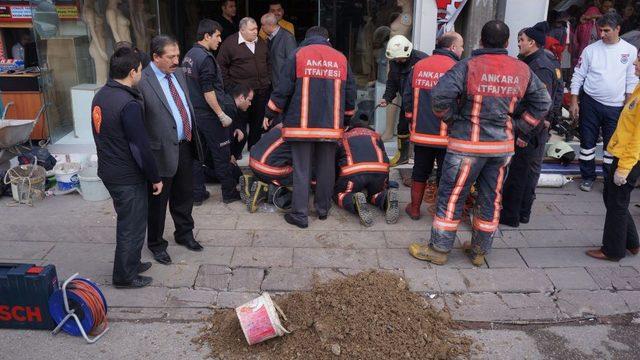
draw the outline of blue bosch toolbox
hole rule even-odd
[[[59,288],[55,266],[51,265],[41,266],[35,266],[31,264],[22,264],[0,263],[0,328],[37,329],[54,329],[56,325],[50,315],[48,303],[51,294]]]

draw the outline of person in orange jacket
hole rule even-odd
[[[603,260],[618,261],[626,255],[626,250],[636,256],[640,251],[640,243],[634,220],[628,209],[630,202],[630,196],[640,175],[640,84],[629,97],[618,121],[616,129],[607,147],[607,151],[615,157],[610,169],[610,174],[605,185],[603,195],[607,211],[606,212],[602,246],[600,249],[588,250],[586,255]],[[640,77],[640,57],[634,61],[636,75]]]

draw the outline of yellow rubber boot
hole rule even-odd
[[[400,165],[405,164],[409,162],[409,135],[398,135],[397,138],[398,149],[394,157],[390,161],[390,166],[393,167]]]
[[[446,253],[437,251],[430,247],[430,246],[417,243],[414,243],[409,246],[409,253],[414,257],[418,259],[430,262],[437,265],[444,265],[448,260],[448,254]]]

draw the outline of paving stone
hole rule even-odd
[[[611,292],[604,290],[595,291],[573,290],[562,291],[557,294],[557,303],[561,311],[566,315],[570,317],[579,317],[591,315],[611,315],[631,312],[623,297],[619,293]]]
[[[404,271],[405,279],[411,291],[420,292],[441,292],[436,273],[436,269],[405,269]]]
[[[206,214],[194,214],[193,216],[195,225],[197,229],[208,229],[229,230],[233,230],[239,222],[239,216],[237,215],[228,213],[224,216],[214,216]],[[167,221],[166,224],[173,224],[173,221]]]
[[[517,249],[492,249],[490,253],[484,258],[489,268],[526,268],[527,266],[520,255]]]
[[[573,268],[549,268],[543,269],[557,290],[598,290],[599,286],[588,273],[585,268],[579,267]]]
[[[252,292],[256,292],[260,290],[260,286],[264,278],[265,269],[259,268],[249,268],[239,267],[234,269],[229,286],[229,291]]]
[[[113,262],[115,247],[113,244],[101,244],[79,243],[71,243],[57,242],[44,258],[52,263],[73,261],[77,261],[78,263],[89,262]],[[39,244],[31,242],[27,244]],[[78,269],[75,271],[80,271],[83,269]]]
[[[552,215],[548,215],[546,214],[542,215],[536,214],[532,214],[529,224],[520,224],[518,230],[541,230],[562,229],[566,229],[565,225],[560,220],[564,216]],[[500,229],[509,229],[509,227],[500,224]]]
[[[476,268],[471,262],[467,255],[460,249],[454,249],[449,253],[447,264],[440,266],[440,268],[465,269]],[[486,263],[480,268],[487,268]]]
[[[292,266],[293,249],[291,248],[254,247],[236,247],[233,256],[231,263],[234,267],[240,266],[249,267],[288,267]]]
[[[430,268],[431,266],[429,262],[420,260],[415,258],[409,254],[408,249],[378,249],[377,251],[380,267],[384,269],[419,269]]]
[[[153,307],[166,307],[168,306],[166,302],[169,288],[151,286],[139,289],[117,289],[111,286],[102,286],[101,290],[107,300],[109,308],[116,307],[142,307],[146,308]]]
[[[217,302],[216,306],[220,308],[235,308],[248,302],[256,298],[261,295],[259,293],[247,292],[220,292],[217,298]]]
[[[180,246],[174,243],[167,250],[175,264],[206,264],[227,265],[231,265],[232,256],[234,253],[234,248],[232,247],[203,246],[203,250],[196,252],[189,250],[185,246]]]
[[[527,243],[521,231],[512,229],[510,230],[503,228],[501,231],[501,235],[500,240],[505,243],[508,248],[516,248],[527,247]]]
[[[177,289],[169,289],[167,295],[167,305],[173,307],[202,307],[207,308],[214,305],[216,303],[217,293],[216,291],[202,290],[196,290],[188,288],[181,288]]]
[[[511,310],[518,319],[525,320],[540,320],[557,319],[563,317],[559,309],[556,305],[553,298],[545,294],[540,293],[520,294],[507,293],[505,294],[499,294],[502,300]]]
[[[618,293],[625,301],[631,312],[640,312],[640,291],[619,291]]]
[[[430,233],[427,229],[420,231],[407,231],[403,230],[393,231],[385,231],[384,234],[386,241],[387,247],[392,248],[398,248],[407,249],[410,244],[415,243],[422,243],[429,239]]]
[[[460,293],[466,291],[466,286],[463,278],[460,273],[459,269],[440,268],[436,268],[436,275],[439,286],[441,292],[446,293]]]
[[[24,224],[11,224],[5,223],[0,225],[0,233],[2,236],[3,241],[30,241],[24,235],[32,228],[22,225]]]
[[[250,230],[215,230],[203,229],[198,232],[196,239],[199,242],[204,246],[210,245],[215,246],[226,247],[247,246],[251,246],[254,231]]]
[[[376,256],[376,250],[372,249],[340,249],[296,248],[294,251],[293,267],[298,268],[319,268],[326,267],[331,268],[378,269],[378,260]]]
[[[575,201],[573,202],[554,202],[555,206],[560,210],[562,214],[567,215],[593,215],[604,216],[606,213],[606,209],[602,201],[598,202],[590,201]]]
[[[0,257],[10,259],[43,259],[51,250],[56,244],[52,242],[3,242],[0,242],[1,253]]]
[[[386,244],[383,232],[340,231],[317,231],[295,230],[282,230],[266,231],[262,230],[256,231],[254,235],[253,246],[260,247],[275,247],[312,248],[344,248],[348,249],[363,248],[385,248]]]
[[[632,267],[587,267],[587,270],[591,276],[601,289],[606,290],[640,290],[640,273]]]
[[[529,267],[534,268],[539,268],[582,267],[591,266],[598,267],[619,266],[618,263],[600,260],[589,257],[585,253],[590,247],[581,248],[575,247],[570,248],[522,248],[518,250]]]
[[[153,277],[154,282],[154,286],[161,286],[170,288],[193,287],[198,274],[199,266],[195,264],[178,264],[164,265],[154,262],[152,267],[144,275]]]
[[[226,266],[212,265],[200,265],[195,282],[195,289],[207,289],[224,291],[228,289],[229,282],[231,278],[232,270]]]
[[[526,247],[578,247],[595,246],[601,243],[601,234],[593,231],[569,230],[531,230],[527,231],[522,231],[522,233],[525,238],[527,245]]]
[[[601,232],[604,226],[604,217],[600,215],[596,216],[584,215],[572,215],[570,216],[564,215],[558,217],[558,220],[564,225],[566,229],[593,230],[598,230]]]
[[[543,270],[529,269],[461,269],[460,273],[464,280],[464,282],[469,292],[507,292],[505,293],[520,292],[526,293],[535,292],[549,292],[553,291],[553,287]]]
[[[283,268],[274,268],[267,271],[267,272],[261,286],[261,290],[266,291],[285,291],[310,290],[313,276],[313,269]]]
[[[491,293],[470,294],[467,293],[463,294],[445,294],[444,298],[453,320],[462,321],[485,321],[508,320],[513,320],[517,319],[511,310],[501,299],[498,295]]]

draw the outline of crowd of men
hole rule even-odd
[[[254,18],[242,18],[237,32],[229,34],[231,25],[205,19],[198,24],[197,41],[180,62],[180,48],[172,37],[161,35],[152,38],[149,65],[143,68],[142,54],[130,46],[119,47],[111,57],[109,82],[96,94],[92,108],[92,123],[99,161],[99,175],[110,193],[118,216],[113,281],[116,287],[144,287],[153,280],[140,274],[152,266],[140,261],[144,238],[157,263],[171,264],[164,233],[167,205],[175,226],[174,241],[192,251],[202,251],[202,246],[194,239],[192,209],[210,197],[204,185],[207,176],[219,180],[224,204],[242,200],[253,213],[264,200],[285,211],[284,221],[300,228],[309,227],[309,197],[312,192],[317,219],[326,220],[333,202],[358,216],[362,224],[371,227],[376,209],[383,211],[386,223],[395,223],[399,216],[397,186],[389,181],[390,162],[379,134],[369,127],[367,114],[356,112],[356,84],[346,56],[332,47],[327,29],[317,26],[308,29],[301,44],[296,44],[291,23],[283,23],[281,5],[275,1],[270,12],[261,17],[261,33]],[[411,42],[401,35],[389,39],[386,55],[392,63],[384,104],[402,96],[403,143],[398,156],[408,158],[408,142],[413,142],[415,151],[410,201],[405,210],[411,219],[419,219],[427,182],[436,163],[435,204],[430,242],[411,244],[409,251],[414,257],[437,264],[446,264],[471,191],[475,189],[475,204],[471,212],[473,235],[465,250],[474,265],[482,265],[500,223],[513,227],[529,221],[545,145],[562,100],[563,89],[558,62],[543,49],[549,28],[543,22],[518,33],[520,60],[509,56],[506,49],[510,33],[507,24],[494,19],[482,27],[480,47],[463,60],[464,38],[453,31],[440,37],[431,56],[413,49]],[[613,14],[597,20],[602,40],[587,47],[577,68],[571,92],[583,90],[580,100],[580,119],[594,128],[613,120],[613,110],[596,104],[603,95],[614,97],[619,106],[620,96],[629,98],[616,133],[603,131],[612,161],[611,175],[605,177],[605,200],[608,212],[603,247],[588,254],[602,259],[619,260],[627,249],[636,254],[640,246],[628,205],[632,185],[639,176],[640,141],[636,135],[638,91],[630,95],[638,79],[637,51],[620,58],[618,52],[631,51],[619,37],[620,19]],[[589,84],[614,76],[624,76],[604,94],[590,92]],[[243,173],[237,164],[247,143],[250,172]],[[223,18],[228,20],[236,14],[234,1],[223,2]],[[613,56],[626,70],[610,70],[610,62],[597,56]]]

